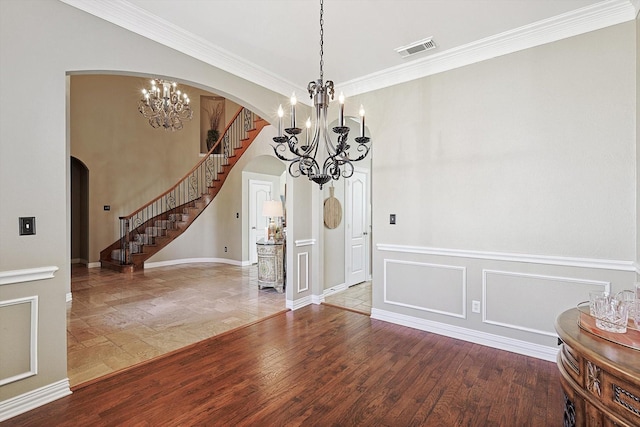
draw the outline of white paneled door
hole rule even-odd
[[[250,180],[249,185],[249,257],[252,264],[257,263],[257,250],[256,243],[259,239],[266,238],[266,229],[268,226],[268,218],[262,215],[263,203],[271,199],[272,191],[272,183],[266,181]]]
[[[346,285],[351,286],[368,280],[369,262],[369,247],[370,243],[369,236],[367,176],[367,172],[355,171],[352,177],[346,181],[345,198],[345,220],[346,246],[345,250],[347,263],[346,267]]]

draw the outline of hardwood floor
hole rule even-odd
[[[355,312],[325,305],[314,305],[276,315],[260,322],[216,336],[166,356],[84,386],[69,396],[6,421],[6,426],[197,426],[286,426],[307,425],[330,426],[558,426],[562,425],[563,400],[556,365],[552,363],[379,321]]]

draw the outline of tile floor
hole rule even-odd
[[[285,296],[270,288],[258,290],[256,266],[244,267],[208,263],[162,267],[126,274],[74,265],[72,269],[72,302],[67,304],[68,375],[72,386],[106,375],[246,324],[262,319],[285,309]],[[370,281],[326,298],[328,303],[368,313],[371,307]]]
[[[325,302],[332,305],[347,308],[352,310],[370,315],[372,303],[371,299],[371,282],[369,281],[351,287],[341,292],[325,297]]]

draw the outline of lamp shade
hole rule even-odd
[[[262,215],[268,217],[280,217],[284,216],[283,211],[282,203],[279,201],[272,200],[263,202]]]

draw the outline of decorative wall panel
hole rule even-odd
[[[564,311],[575,306],[581,301],[589,301],[589,292],[600,290],[610,290],[610,282],[581,279],[577,278],[550,276],[506,271],[488,270],[484,269],[483,274],[483,322],[515,329],[527,331],[549,336],[556,336],[554,325],[555,317]],[[583,296],[582,300],[577,300],[575,296]],[[552,317],[548,313],[556,313]],[[536,311],[535,307],[541,308]]]
[[[308,262],[309,256],[308,252],[302,252],[298,254],[298,270],[297,280],[298,288],[298,292],[303,292],[309,290],[309,264]]]
[[[408,261],[386,259],[384,263],[384,303],[462,318],[466,318],[466,267]]]
[[[32,296],[12,300],[0,301],[0,343],[12,343],[11,346],[0,346],[0,386],[14,382],[37,374],[37,330],[38,296]]]

